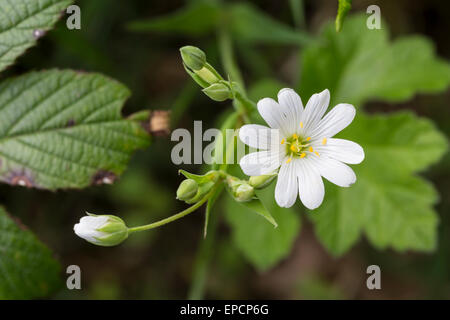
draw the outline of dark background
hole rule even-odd
[[[173,144],[168,137],[158,137],[149,149],[136,153],[128,169],[119,182],[112,186],[92,187],[84,190],[49,192],[0,185],[0,201],[23,221],[45,243],[55,251],[64,268],[72,264],[80,265],[82,272],[82,290],[61,290],[53,298],[72,299],[184,299],[188,294],[197,247],[202,240],[203,216],[200,211],[182,220],[153,231],[134,235],[121,246],[107,249],[93,246],[74,235],[72,228],[85,211],[116,214],[125,218],[129,225],[148,223],[184,208],[184,204],[173,198],[181,178],[177,174],[178,167],[169,160]],[[218,211],[219,223],[218,238],[213,248],[212,263],[207,280],[205,298],[226,299],[319,298],[357,299],[376,298],[450,298],[450,218],[448,214],[450,205],[450,163],[448,153],[443,160],[426,173],[442,196],[437,208],[440,218],[438,250],[431,254],[407,253],[402,254],[391,251],[377,251],[364,240],[338,260],[330,257],[318,242],[308,221],[304,219],[302,231],[290,255],[267,273],[257,273],[230,242],[228,228]],[[63,21],[1,76],[5,78],[32,70],[63,68],[100,72],[115,78],[128,86],[134,93],[124,109],[125,115],[143,109],[173,109],[175,126],[191,129],[194,120],[203,119],[205,128],[214,126],[217,114],[227,107],[227,103],[213,103],[197,90],[185,86],[191,82],[181,65],[178,48],[186,43],[210,49],[214,57],[215,40],[213,36],[197,38],[150,33],[134,33],[126,30],[125,24],[133,20],[154,17],[171,12],[183,6],[183,1],[157,1],[79,0],[82,16],[82,30],[68,31]],[[450,1],[354,1],[352,12],[363,11],[371,4],[380,5],[383,19],[389,24],[393,37],[415,33],[426,35],[434,42],[439,56],[449,59]],[[406,103],[398,105],[371,103],[366,110],[372,111],[404,108],[413,109],[420,115],[432,118],[448,137],[450,130],[449,113],[450,91],[434,96],[417,96]],[[323,23],[335,17],[338,1],[309,1],[305,5],[307,30],[315,34]],[[283,67],[293,48],[278,47],[261,51],[264,58],[270,61],[272,75],[289,83],[295,76],[292,70]],[[272,17],[289,25],[293,24],[289,4],[278,0],[265,0],[252,2]],[[382,267],[382,290],[369,291],[366,287],[366,267],[372,263]],[[259,78],[258,73],[241,58],[239,62],[247,83]],[[184,167],[195,172],[199,167]],[[182,93],[188,98],[178,98]]]

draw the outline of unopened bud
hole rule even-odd
[[[255,189],[259,189],[263,188],[272,182],[275,177],[278,174],[274,173],[273,174],[256,176],[251,176],[249,179],[249,184],[255,188]]]
[[[185,65],[193,71],[197,71],[202,69],[205,66],[206,62],[206,56],[204,52],[200,49],[196,47],[192,46],[185,46],[181,48],[180,47],[180,51],[182,59]]]
[[[251,185],[247,184],[240,184],[242,185],[238,186],[235,192],[235,199],[239,202],[246,202],[251,200],[254,199],[255,194],[254,189]]]
[[[80,237],[93,244],[101,246],[114,246],[119,244],[128,238],[128,229],[124,221],[118,217],[111,215],[93,215],[88,213],[88,215],[81,218],[79,223],[74,225],[74,232]]]
[[[202,90],[205,94],[213,100],[218,101],[224,101],[228,99],[232,98],[232,95],[229,87],[225,84],[221,82],[217,82]]]
[[[198,186],[197,182],[192,179],[187,179],[183,181],[182,182],[177,191],[177,199],[184,201],[188,200],[194,197],[196,194],[198,190]]]

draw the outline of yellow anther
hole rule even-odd
[[[304,158],[306,155],[307,154],[303,152],[302,154],[301,152],[300,158]]]
[[[281,144],[284,144],[285,143],[285,139],[282,139],[281,142]]]
[[[289,158],[286,162],[287,164],[291,162],[292,160],[292,158]]]
[[[290,150],[294,152],[297,152],[297,148],[293,143],[290,147]]]
[[[309,148],[309,152],[313,152],[313,148],[310,146]]]
[[[300,127],[303,128],[303,122],[300,122]]]
[[[315,151],[314,153],[318,156],[319,156],[319,153]]]
[[[293,136],[293,139],[298,139],[298,135],[297,134],[293,134],[292,138]]]
[[[306,140],[306,141],[310,141],[311,139],[311,137],[307,137]]]
[[[327,142],[327,138],[323,138],[322,143],[324,146]]]

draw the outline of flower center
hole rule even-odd
[[[313,150],[313,148],[310,144],[311,137],[307,137],[305,138],[300,136],[296,134],[294,134],[290,137],[282,140],[281,143],[286,145],[286,153],[289,157],[287,163],[291,162],[293,158],[303,158],[310,154],[314,154],[319,157],[319,153]]]

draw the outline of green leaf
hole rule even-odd
[[[14,63],[15,59],[36,43],[39,38],[54,25],[61,16],[62,11],[68,7],[72,2],[72,0],[12,0],[0,0],[0,71],[4,70],[5,68]]]
[[[357,108],[369,100],[380,100],[392,102],[398,102],[407,100],[417,93],[428,93],[444,91],[450,83],[450,64],[435,56],[433,44],[422,36],[411,36],[403,37],[391,42],[388,39],[388,31],[384,22],[384,29],[370,30],[366,27],[366,15],[357,15],[346,18],[346,26],[340,33],[336,33],[332,25],[328,24],[316,42],[310,46],[303,52],[301,81],[299,91],[304,99],[326,88],[331,91],[332,104],[344,102],[354,104]]]
[[[18,225],[9,217],[4,208],[0,207],[0,299],[27,299],[48,297],[52,293],[60,287],[60,265],[53,257],[52,252],[43,244],[29,231],[19,224]]]
[[[152,19],[148,19],[139,21],[135,21],[128,24],[128,29],[132,31],[146,31],[169,32],[177,34],[184,34],[196,36],[203,35],[209,33],[214,29],[220,13],[218,6],[210,1],[193,1],[191,4],[170,14]]]
[[[359,113],[353,124],[344,131],[343,137],[357,142],[363,146],[366,157],[362,163],[353,167],[357,176],[357,182],[349,188],[340,188],[327,183],[325,200],[320,208],[308,214],[315,223],[317,236],[333,255],[340,255],[347,251],[364,232],[371,243],[379,249],[390,247],[400,251],[410,249],[428,251],[434,249],[436,242],[438,217],[433,208],[438,198],[435,190],[427,181],[412,173],[423,169],[439,160],[447,149],[447,142],[443,135],[437,131],[432,122],[426,119],[419,118],[408,112],[400,112],[389,116],[385,115],[370,116]]]
[[[288,255],[300,230],[300,218],[298,213],[291,209],[283,209],[277,206],[274,200],[274,183],[272,185],[262,190],[258,191],[258,196],[271,213],[278,223],[278,228],[275,228],[262,219],[251,210],[233,200],[231,197],[227,197],[225,205],[226,214],[226,218],[232,229],[232,240],[237,247],[250,262],[260,271],[264,271],[274,266],[282,259]]]
[[[296,30],[272,18],[265,13],[249,3],[238,3],[230,6],[230,12],[231,22],[229,23],[235,39],[244,43],[255,44],[259,43],[293,45],[304,45],[310,42],[311,38],[304,32]]]
[[[10,184],[54,190],[58,188],[83,188],[93,184],[111,183],[124,171],[132,153],[137,149],[149,146],[149,136],[139,122],[121,118],[120,111],[129,94],[128,89],[121,84],[102,75],[81,73],[68,70],[62,71],[52,70],[43,72],[33,72],[20,77],[9,79],[0,84],[0,180]]]
[[[263,217],[276,228],[278,225],[273,217],[263,204],[260,199],[253,199],[253,200],[246,202],[240,202],[241,205],[262,216]]]
[[[217,26],[224,25],[229,26],[234,38],[245,43],[255,44],[258,43],[298,45],[303,45],[309,42],[310,38],[305,32],[299,31],[279,22],[260,10],[250,4],[244,3],[229,4],[220,6],[217,3],[205,1],[193,1],[187,6],[175,12],[160,17],[131,22],[128,26],[130,30],[135,31],[148,32],[146,31],[165,32],[194,36],[206,35],[215,31]]]

